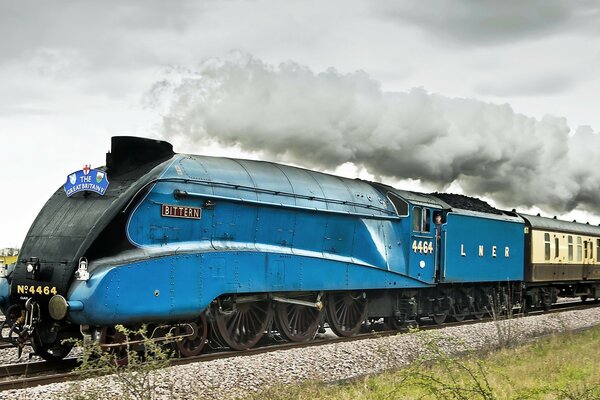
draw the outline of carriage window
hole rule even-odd
[[[420,231],[421,225],[421,208],[419,207],[414,207],[413,210],[413,231]]]
[[[426,232],[430,232],[431,210],[430,212],[430,209],[424,209],[422,225],[422,231]]]
[[[600,262],[600,239],[597,239],[597,244],[596,257],[596,261]]]
[[[550,235],[549,233],[545,233],[544,235],[545,249],[545,260],[550,260]]]
[[[554,257],[557,258],[559,258],[560,254],[560,241],[558,237],[555,237],[555,253]]]
[[[572,236],[568,236],[568,261],[573,261],[573,238]]]
[[[588,257],[588,241],[584,241],[584,259],[587,259]]]
[[[396,211],[399,216],[407,216],[408,214],[408,203],[393,193],[389,192],[388,193],[388,198],[392,203]]]
[[[590,260],[593,260],[594,256],[593,249],[593,241],[591,240],[588,242],[589,246],[589,256]]]
[[[577,261],[582,261],[582,239],[581,237],[577,237]]]

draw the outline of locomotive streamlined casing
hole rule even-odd
[[[398,215],[385,195],[369,183],[271,163],[185,155],[176,155],[142,200],[133,207],[126,225],[127,238],[136,248],[111,257],[89,261],[90,281],[73,281],[67,297],[69,301],[83,303],[84,309],[70,312],[69,319],[77,324],[106,324],[193,319],[220,295],[245,293],[429,287],[434,282],[407,275],[406,253]],[[161,210],[165,206],[178,208],[199,218],[164,216]]]

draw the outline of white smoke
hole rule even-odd
[[[540,120],[515,113],[509,105],[490,104],[471,99],[451,98],[428,93],[420,87],[407,92],[382,91],[381,85],[363,72],[344,74],[332,69],[317,73],[292,61],[273,66],[247,54],[233,53],[224,58],[207,60],[191,70],[174,69],[167,79],[156,84],[150,92],[150,99],[164,107],[163,134],[167,140],[182,136],[199,143],[213,142],[259,153],[265,158],[302,165],[308,168],[332,170],[348,161],[381,179],[415,179],[443,190],[453,183],[462,187],[467,194],[490,197],[504,207],[537,206],[544,210],[564,213],[577,207],[600,213],[600,172],[596,167],[599,163],[600,135],[583,126],[572,135],[564,118],[546,116]]]

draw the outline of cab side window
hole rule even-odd
[[[396,213],[400,216],[408,216],[408,210],[409,208],[408,203],[393,193],[392,192],[388,192],[388,198],[392,203],[396,211]]]
[[[430,232],[431,210],[430,212],[430,209],[424,209],[422,214],[423,218],[422,223],[422,231],[425,232]]]
[[[422,214],[422,210],[421,207],[414,207],[413,210],[413,231],[420,231],[421,229]]]
[[[431,209],[424,207],[413,207],[412,230],[416,232],[427,232],[427,233],[431,232]]]

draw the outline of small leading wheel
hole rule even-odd
[[[335,334],[341,337],[349,337],[354,335],[360,330],[361,326],[367,315],[367,303],[366,296],[361,292],[354,293],[348,292],[342,293],[333,293],[328,296],[327,301],[327,318],[330,327]]]
[[[316,334],[320,324],[323,312],[323,308],[320,309],[304,305],[292,304],[280,302],[276,307],[276,317],[280,332],[284,337],[293,342],[301,342],[313,339]]]
[[[191,335],[179,340],[176,340],[174,344],[177,351],[184,357],[190,357],[199,355],[201,353],[207,342],[208,336],[208,325],[206,316],[203,313],[197,321],[187,324],[183,324],[175,330],[174,334],[177,336],[186,334]]]
[[[269,300],[261,300],[243,303],[236,303],[231,310],[225,310],[219,307],[215,310],[215,319],[217,330],[222,339],[234,350],[245,350],[254,346],[265,334],[272,321],[273,313],[273,309]]]
[[[40,344],[36,337],[31,342],[32,348],[33,346],[34,353],[43,359],[50,362],[54,362],[59,361],[63,359],[69,354],[73,347],[73,344],[67,343],[62,343],[58,341],[54,343],[46,345],[47,344]]]
[[[124,366],[128,364],[129,360],[129,353],[127,343],[127,337],[124,333],[117,330],[113,327],[104,327],[101,332],[99,341],[101,349],[112,357],[117,366]]]

